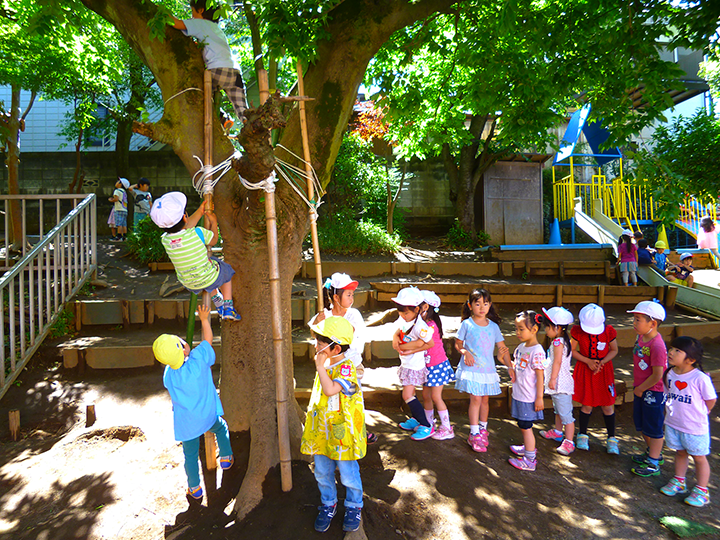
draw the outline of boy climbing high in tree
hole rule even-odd
[[[244,112],[247,108],[245,88],[241,74],[237,63],[233,58],[227,39],[218,25],[219,17],[219,2],[210,3],[211,7],[206,6],[207,0],[190,0],[192,19],[180,20],[173,16],[173,27],[198,40],[203,46],[203,58],[207,69],[211,74],[213,85],[213,92],[218,86],[224,89],[232,104],[238,120],[244,122]],[[234,124],[232,120],[226,119],[223,128],[228,129]]]

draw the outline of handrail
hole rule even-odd
[[[0,278],[0,298],[3,308],[0,313],[0,398],[4,395],[41,344],[63,312],[65,304],[97,271],[97,233],[96,196],[92,194],[87,196],[78,204],[51,230],[42,234],[42,239],[15,265]],[[78,198],[78,196],[53,197],[57,198]],[[16,196],[3,196],[3,198],[23,198]]]

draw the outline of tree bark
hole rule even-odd
[[[17,84],[11,84],[11,107],[7,125],[9,133],[7,141],[7,150],[6,163],[8,170],[8,193],[12,195],[20,194],[19,181],[20,143],[21,122],[20,117],[20,103],[21,87]],[[20,201],[14,200],[9,203],[10,217],[10,226],[8,242],[11,249],[17,250],[22,248],[22,219]]]
[[[249,466],[234,505],[239,520],[262,499],[262,487],[269,472],[279,461],[275,404],[275,387],[269,299],[268,257],[264,217],[263,192],[249,191],[242,186],[236,174],[229,173],[215,187],[215,204],[223,237],[225,259],[236,271],[233,281],[233,299],[244,320],[238,323],[224,323],[222,327],[222,370],[220,390],[226,418],[232,431],[250,431]],[[308,123],[313,165],[323,185],[329,182],[334,161],[368,62],[394,31],[453,4],[455,0],[421,0],[411,4],[403,0],[346,0],[334,8],[329,19],[329,39],[319,44],[317,61],[309,68],[305,78],[306,93],[316,99],[308,103]],[[168,142],[192,174],[199,168],[192,155],[202,155],[203,98],[200,92],[190,91],[166,100],[187,87],[202,87],[203,64],[200,51],[192,42],[173,29],[166,30],[165,40],[150,39],[147,23],[157,9],[152,3],[129,0],[82,0],[84,4],[114,25],[154,74],[166,103],[162,119],[156,124],[137,126]],[[287,369],[288,397],[297,413],[290,420],[293,457],[299,457],[299,440],[301,433],[301,412],[294,398],[292,379],[292,354],[290,304],[292,281],[300,265],[302,240],[309,230],[309,214],[303,202],[285,182],[279,181],[276,186],[280,272],[282,326],[285,337],[284,354]],[[234,165],[235,171],[251,182],[263,180],[274,165],[266,131],[280,121],[274,111],[264,109],[248,113],[248,121],[240,135],[246,154]],[[302,154],[300,127],[295,107],[282,134],[281,143],[298,155]],[[213,163],[220,163],[233,154],[233,148],[215,121]],[[288,161],[295,161],[285,152],[278,150],[279,156]],[[270,480],[280,483],[278,474]]]

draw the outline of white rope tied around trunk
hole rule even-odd
[[[208,193],[212,193],[215,186],[222,176],[232,169],[232,164],[233,160],[240,159],[241,154],[237,151],[216,166],[206,166],[198,156],[193,156],[200,164],[200,168],[194,175],[192,181],[194,187],[200,196]],[[252,190],[263,190],[267,192],[275,192],[276,173],[272,172],[268,177],[261,181],[254,183],[244,178],[238,173],[238,177],[245,188]]]

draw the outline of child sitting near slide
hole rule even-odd
[[[214,257],[208,257],[207,246],[213,246],[217,243],[218,235],[217,218],[214,213],[205,211],[205,200],[189,218],[186,212],[187,198],[182,192],[169,192],[154,202],[149,215],[154,223],[165,231],[160,239],[176,271],[178,280],[191,292],[199,294],[203,291],[209,292],[220,316],[224,320],[234,320],[238,321],[242,318],[236,312],[233,305],[231,278],[236,273],[230,265]],[[210,221],[210,230],[196,226],[204,212]]]
[[[680,261],[678,265],[673,265],[666,271],[667,279],[673,283],[686,286],[692,288],[694,283],[694,278],[692,275],[693,270],[692,263],[692,254],[688,253],[682,253],[680,256]]]

